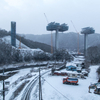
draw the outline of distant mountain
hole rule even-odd
[[[67,49],[73,51],[77,51],[78,47],[79,44],[79,48],[81,51],[84,47],[84,35],[79,34],[79,36],[78,38],[78,34],[73,32],[69,32],[71,33],[59,33],[59,48],[62,48]],[[30,39],[30,40],[39,42],[44,43],[50,45],[51,45],[51,34],[37,35],[27,34],[26,33],[25,38]],[[88,35],[88,47],[93,46],[99,45],[100,43],[100,34],[95,33],[95,34]],[[53,46],[55,46],[55,33],[52,34],[53,40]],[[79,38],[79,40],[77,39]]]
[[[22,35],[21,40],[21,42],[27,46],[28,47],[34,49],[40,48],[42,50],[47,52],[51,52],[51,34],[35,35],[31,34],[27,34],[25,35],[24,33],[24,38]],[[77,51],[78,49],[78,44],[79,46],[79,50],[83,50],[84,46],[84,35],[79,34],[79,37],[78,34],[74,32],[70,32],[68,33],[59,33],[59,48],[68,49],[66,50],[73,51]],[[100,34],[95,33],[95,34],[88,35],[88,47],[95,46],[100,46]],[[1,30],[0,28],[0,38],[7,36],[10,36],[10,32],[5,31],[7,30]],[[52,41],[53,43],[53,47],[55,47],[55,33],[52,33],[52,37],[53,37]],[[17,39],[20,40],[20,36],[21,35],[17,34]],[[79,38],[79,41],[78,39]]]

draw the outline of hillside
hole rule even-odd
[[[77,50],[78,40],[78,34],[73,32],[69,32],[71,33],[60,33],[59,36],[59,48],[64,48],[72,51],[76,51]],[[26,35],[25,36],[26,39],[30,39],[30,40],[39,42],[44,43],[50,45],[51,45],[51,34],[36,35],[28,34]],[[94,33],[96,34],[92,34],[88,36],[88,47],[93,46],[98,46],[96,45],[100,44],[100,40],[99,42],[100,38],[100,34]],[[84,47],[84,35],[79,34],[79,48],[81,51]],[[53,32],[53,47],[55,44],[55,35]]]
[[[47,49],[51,47],[48,45],[42,44],[44,43],[34,42],[30,40],[26,39],[25,40],[22,36],[21,39],[21,49],[19,49],[19,43],[20,43],[18,39],[20,39],[20,36],[18,35],[15,37],[17,38],[16,41],[16,48],[11,45],[11,39],[10,32],[8,32],[5,30],[0,30],[0,64],[8,64],[13,63],[24,62],[29,61],[36,60],[39,54],[39,57],[42,61],[43,59],[44,55],[46,60],[47,59],[46,56],[47,58],[46,54],[48,54],[45,52],[50,52],[50,48],[49,50]]]
[[[23,37],[21,37],[21,42],[27,46],[32,49],[38,49],[38,48],[46,52],[51,52],[51,46],[44,43],[37,42],[31,41],[33,40],[26,39]],[[20,40],[20,36],[17,35],[16,39],[17,38],[19,40]]]
[[[34,42],[35,41],[29,40],[29,39],[26,39],[24,37],[21,37],[21,44],[24,44],[24,47],[27,46],[27,48],[31,48],[31,49],[40,49],[46,52],[51,52],[51,46],[47,44],[44,43],[40,43],[40,42]],[[10,32],[8,32],[6,30],[2,30],[0,29],[0,38],[3,38],[7,36],[10,36]],[[17,38],[16,41],[18,42],[18,40],[20,40],[20,35],[19,34],[16,35],[16,37]],[[17,48],[19,46],[19,44],[17,44]],[[11,41],[9,40],[9,41]],[[9,38],[10,39],[10,38]],[[31,38],[32,39],[32,38]],[[23,47],[22,48],[23,48]]]

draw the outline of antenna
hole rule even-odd
[[[78,54],[80,54],[79,51],[79,33],[76,28],[71,19],[71,22],[75,30],[78,34],[78,39],[77,46],[77,50]]]

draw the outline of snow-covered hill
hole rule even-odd
[[[40,49],[31,49],[22,43],[21,44],[21,49],[19,50],[26,51],[43,51]],[[1,39],[4,41],[6,42],[4,43],[11,44],[11,36],[6,36]],[[16,39],[16,44],[17,50],[19,47],[19,45],[20,41]]]
[[[5,41],[5,43],[11,44],[11,36],[6,36],[1,39],[4,41]],[[21,44],[22,49],[31,49],[22,43]],[[16,47],[19,48],[19,45],[20,41],[16,39]]]
[[[17,38],[16,41],[16,48],[13,46],[11,46],[11,36],[5,36],[1,38],[0,39],[0,62],[1,64],[10,63],[10,64],[13,63],[23,62],[30,61],[34,60],[35,56],[34,55],[42,53],[44,53],[44,51],[38,48],[36,49],[29,48],[29,47],[22,43],[21,44],[21,48],[19,48],[19,44],[20,42]],[[27,40],[23,40],[26,42],[27,42]],[[29,44],[30,46],[30,43]]]
[[[21,50],[20,51],[20,52],[25,54],[28,53],[32,53],[32,54],[37,51],[38,52],[43,52],[43,50],[39,49],[40,48],[36,49],[32,49],[28,47],[22,43],[21,44],[21,49],[20,49],[19,48],[19,45],[20,41],[16,39],[16,51],[18,49]],[[11,36],[6,36],[2,38],[1,39],[7,44],[11,44]]]

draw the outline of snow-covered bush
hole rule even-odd
[[[48,54],[44,52],[34,52],[34,60],[39,61],[45,61],[50,60],[50,58],[49,54]]]
[[[36,50],[37,52],[40,50],[37,50],[35,48],[35,50],[31,49],[18,49],[14,47],[13,47],[9,44],[8,44],[1,40],[3,39],[0,39],[0,40],[0,64],[5,64],[12,63],[21,62],[34,60],[34,51]],[[43,55],[42,56],[43,58]]]
[[[100,51],[99,53],[100,49],[100,48],[99,48],[96,46],[92,47],[89,47],[87,51],[87,60],[90,60],[91,62],[91,64],[96,64],[100,63]]]
[[[53,53],[52,58],[54,61],[56,58],[57,61],[61,60],[62,62],[64,60],[69,61],[73,60],[73,57],[65,50],[57,50],[56,53]]]

